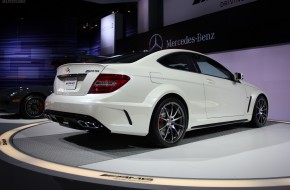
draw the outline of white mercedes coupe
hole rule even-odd
[[[226,124],[248,122],[251,127],[262,127],[266,123],[268,115],[268,100],[266,94],[258,88],[243,81],[243,76],[240,72],[233,74],[227,69],[216,61],[207,56],[197,52],[178,49],[169,49],[153,52],[137,52],[123,55],[109,59],[101,63],[73,63],[60,66],[57,70],[54,85],[54,92],[45,101],[45,111],[47,118],[64,126],[90,131],[101,130],[113,133],[146,136],[157,145],[164,147],[175,146],[184,136],[186,131]]]

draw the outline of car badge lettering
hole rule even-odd
[[[70,68],[68,66],[66,69],[66,73],[70,73]]]
[[[99,72],[99,70],[86,70],[85,73],[94,72]]]

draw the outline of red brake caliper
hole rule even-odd
[[[162,123],[163,125],[163,120],[161,114],[159,117],[159,123],[158,128],[160,129],[163,127]]]
[[[42,112],[44,108],[44,103],[41,101],[39,101],[39,112]]]
[[[159,116],[158,127],[160,129],[163,127],[164,123],[164,112],[161,112]]]

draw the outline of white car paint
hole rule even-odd
[[[46,110],[58,111],[60,112],[80,114],[90,116],[98,120],[113,133],[126,134],[144,136],[148,134],[150,125],[151,117],[155,107],[162,98],[169,94],[175,94],[183,99],[188,109],[188,126],[187,131],[196,129],[192,127],[217,123],[241,120],[250,121],[252,117],[255,101],[258,96],[265,93],[256,87],[243,81],[233,81],[207,75],[168,68],[160,64],[157,59],[165,55],[178,52],[187,52],[205,56],[199,53],[186,50],[171,49],[169,50],[162,50],[151,54],[135,62],[128,64],[103,64],[81,63],[75,63],[63,65],[58,68],[54,84],[54,93],[49,96],[46,100]],[[100,73],[113,74],[124,74],[132,78],[126,84],[114,92],[101,94],[87,94],[90,88]],[[66,90],[64,81],[60,80],[58,76],[67,75],[86,74],[82,81],[78,79],[75,90]],[[128,113],[132,123],[130,124],[124,110]],[[249,100],[251,96],[251,103],[249,106]]]

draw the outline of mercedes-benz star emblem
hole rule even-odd
[[[70,73],[70,68],[68,66],[66,69],[67,74],[68,73]]]
[[[150,39],[149,44],[149,50],[159,50],[163,49],[163,40],[162,36],[158,34],[154,34]]]

